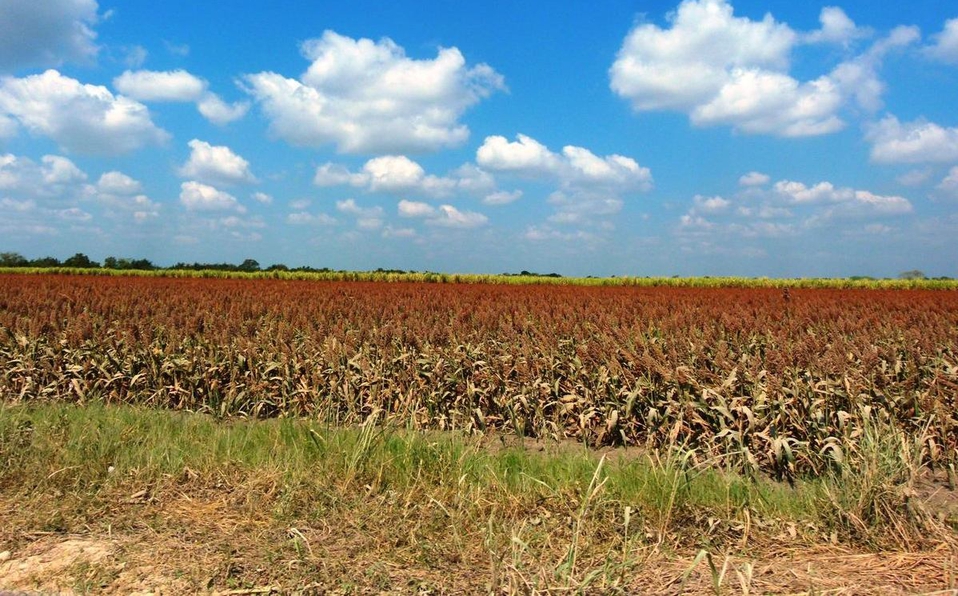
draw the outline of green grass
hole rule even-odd
[[[82,407],[61,403],[0,406],[0,458],[8,463],[0,473],[2,490],[40,491],[61,490],[96,493],[124,483],[152,484],[183,475],[185,469],[202,477],[278,475],[293,501],[308,500],[312,492],[361,490],[409,492],[420,488],[445,489],[458,501],[523,504],[545,500],[576,501],[589,486],[600,463],[600,455],[577,444],[512,444],[453,433],[425,433],[375,425],[373,419],[360,428],[336,428],[312,421],[288,418],[265,420],[235,419],[223,421],[204,415],[129,407],[106,406],[94,401]],[[820,523],[832,517],[830,507],[835,503],[859,503],[862,482],[854,482],[851,476],[813,480],[792,486],[694,465],[681,452],[640,454],[634,450],[622,453],[610,452],[599,473],[603,488],[597,500],[599,507],[629,508],[660,526],[663,521],[717,515],[733,518],[746,509],[762,519]],[[886,473],[878,480],[900,482],[904,479]]]
[[[95,268],[52,267],[48,268],[32,267],[0,268],[0,274],[55,274],[227,279],[265,279],[321,281],[410,282],[433,283],[478,283],[520,285],[564,285],[642,287],[665,287],[800,288],[861,289],[927,289],[958,290],[958,280],[948,279],[805,278],[732,277],[728,276],[708,277],[556,277],[533,275],[467,274],[425,272],[396,273],[371,271],[337,271],[319,272],[271,271],[243,272],[239,271],[158,269],[154,270],[118,270]]]
[[[442,432],[419,432],[383,424],[375,414],[359,427],[343,428],[303,419],[217,419],[201,414],[92,403],[80,406],[62,403],[0,404],[0,541],[16,544],[20,537],[52,533],[144,536],[174,558],[187,536],[212,558],[218,552],[241,553],[246,564],[217,574],[211,584],[226,588],[268,583],[292,586],[318,581],[329,587],[345,581],[359,591],[393,587],[397,568],[417,569],[442,589],[462,590],[482,577],[490,591],[527,593],[529,589],[621,590],[632,584],[654,553],[756,553],[780,549],[783,535],[791,548],[836,540],[857,548],[912,548],[937,538],[925,522],[905,516],[900,497],[911,464],[899,438],[886,434],[867,436],[842,473],[792,485],[747,477],[694,462],[691,452],[594,451],[573,443],[554,444]],[[217,514],[230,517],[219,526],[202,504],[227,503]],[[269,561],[291,562],[274,568]]]

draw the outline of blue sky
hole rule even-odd
[[[921,0],[904,4],[849,1],[840,4],[714,0],[592,3],[308,2],[235,3],[226,16],[219,4],[178,1],[155,3],[82,0],[0,0],[0,250],[63,258],[79,251],[99,260],[111,255],[171,264],[178,261],[243,261],[351,269],[391,268],[456,272],[553,271],[568,275],[892,276],[916,267],[931,275],[958,276],[958,5]]]

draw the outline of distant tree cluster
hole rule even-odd
[[[35,259],[28,259],[15,252],[4,252],[0,254],[0,267],[60,267],[85,268],[99,268],[102,266],[97,262],[92,260],[83,253],[77,253],[61,262],[60,260],[54,257],[43,257]]]
[[[554,272],[546,274],[539,273],[523,270],[518,273],[510,273],[506,272],[501,274],[502,276],[511,277],[515,276],[530,277],[540,277],[559,278],[563,277],[559,274]]]

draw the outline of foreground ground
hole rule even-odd
[[[923,476],[912,480],[914,514],[855,521],[835,506],[858,496],[839,482],[813,481],[789,484],[736,476],[692,465],[682,454],[643,453],[640,449],[589,451],[575,445],[449,434],[422,434],[370,425],[354,429],[338,429],[304,421],[214,421],[207,416],[95,405],[61,405],[5,406],[0,411],[0,453],[7,463],[0,475],[0,589],[93,593],[287,593],[292,591],[345,593],[632,593],[947,594],[958,588],[958,500],[944,477]],[[902,487],[885,485],[889,498],[871,505],[893,507]]]

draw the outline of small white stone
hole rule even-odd
[[[112,474],[115,470],[115,467],[111,465],[112,466],[109,466],[107,471]]]
[[[9,551],[4,551],[0,552],[0,562],[4,562],[10,559],[11,557],[11,552]]]

